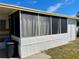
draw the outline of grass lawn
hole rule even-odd
[[[53,58],[50,59],[79,59],[79,38],[78,38],[74,41],[73,41],[66,45],[58,47],[53,49],[49,49],[49,50],[45,52]]]

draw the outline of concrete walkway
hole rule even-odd
[[[44,53],[38,53],[40,54],[36,54],[29,57],[23,58],[24,59],[48,59],[52,58],[48,55]]]

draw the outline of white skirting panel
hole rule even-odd
[[[34,37],[26,38],[22,38],[21,41],[21,58],[22,58],[33,55],[34,54],[38,53],[45,50],[56,47],[63,45],[69,42],[70,40],[68,38],[68,33],[66,33],[64,34],[51,35],[43,36]]]

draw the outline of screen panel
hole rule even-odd
[[[61,18],[61,33],[67,33],[67,19],[65,18]]]
[[[56,34],[60,33],[60,18],[58,17],[52,17],[52,34]]]

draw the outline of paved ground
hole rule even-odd
[[[29,57],[23,59],[48,59],[52,58],[48,55],[44,53],[38,53],[40,54],[36,54]]]
[[[48,59],[52,58],[48,55],[44,53],[38,53],[40,54],[36,54],[29,57],[23,58],[24,59]],[[18,58],[0,58],[1,59],[20,59]]]

